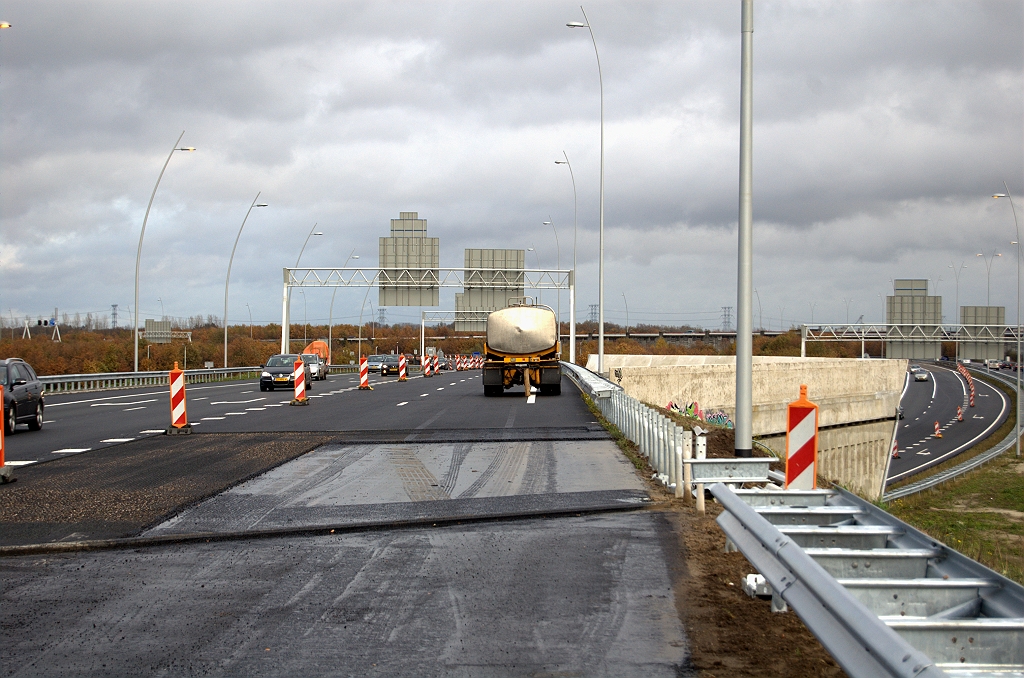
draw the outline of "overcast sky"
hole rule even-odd
[[[3,314],[109,313],[111,303],[133,306],[135,258],[146,203],[175,138],[199,151],[173,154],[153,204],[142,253],[141,317],[172,315],[221,314],[228,259],[239,226],[258,190],[270,207],[252,211],[239,243],[231,276],[230,322],[270,322],[280,322],[282,266],[292,266],[313,223],[325,235],[310,239],[302,264],[340,267],[354,250],[360,264],[376,267],[378,243],[400,211],[417,211],[440,241],[442,266],[462,266],[464,247],[529,248],[527,266],[554,268],[557,230],[563,269],[572,259],[573,191],[562,153],[572,161],[578,195],[578,319],[597,301],[599,90],[594,48],[586,31],[564,26],[583,17],[572,2],[105,2],[0,1],[0,18],[14,26],[0,33],[0,297]],[[755,327],[808,322],[846,320],[880,321],[892,277],[930,278],[948,321],[954,320],[956,283],[950,264],[966,262],[958,287],[961,305],[986,304],[986,266],[977,253],[1002,253],[991,266],[991,303],[1016,316],[1014,222],[1009,202],[989,197],[1006,183],[1024,208],[1022,169],[1022,2],[755,2],[754,143]],[[736,307],[740,32],[740,2],[678,1],[587,4],[604,75],[606,159],[606,317],[622,324],[628,299],[630,322],[721,326],[721,307]],[[294,297],[292,317],[326,323],[332,291],[316,289]],[[365,289],[338,291],[333,317],[351,323],[358,317]],[[388,321],[419,322],[420,308],[388,308]],[[452,309],[453,293],[445,293],[441,309]]]

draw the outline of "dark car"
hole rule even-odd
[[[383,376],[399,374],[399,357],[396,355],[385,355],[381,364],[381,375]]]
[[[4,387],[3,409],[5,434],[13,434],[18,423],[27,423],[30,430],[39,431],[43,425],[44,399],[44,388],[31,366],[19,358],[0,359],[0,385]]]
[[[260,384],[260,391],[274,390],[276,386],[294,389],[294,381],[292,376],[295,362],[301,358],[297,354],[279,354],[269,358],[261,373]],[[310,367],[308,363],[303,362],[305,387],[308,391],[313,389]]]

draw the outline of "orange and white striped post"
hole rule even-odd
[[[294,396],[289,405],[309,405],[309,400],[306,395],[305,370],[304,362],[300,356],[294,364],[292,374],[294,386]]]
[[[400,354],[399,359],[399,377],[398,381],[403,382],[407,381],[407,368],[405,356],[404,354]]]
[[[188,422],[186,410],[186,394],[184,372],[180,370],[175,360],[174,367],[169,373],[170,395],[171,425],[166,431],[167,434],[178,434],[191,433],[191,428]]]
[[[807,385],[801,385],[799,399],[788,405],[787,418],[785,489],[804,490],[816,489],[816,472],[818,445],[818,406],[807,399]]]
[[[436,375],[440,372],[438,366],[439,362],[436,354],[431,358],[432,362],[432,373]]]
[[[367,358],[364,354],[360,359],[360,379],[359,390],[373,390],[368,381],[368,362]]]
[[[431,364],[431,360],[429,356],[421,356],[422,363],[423,377],[432,377]]]
[[[941,438],[943,437],[941,431],[940,425],[938,421],[936,421],[934,425],[934,437],[937,438]]]
[[[0,482],[5,483],[14,481],[13,468],[5,464],[5,457],[4,426],[0,424]],[[0,385],[0,415],[4,414],[2,405],[3,401],[3,395],[4,391],[2,385]]]

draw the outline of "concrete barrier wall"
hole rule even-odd
[[[820,427],[892,418],[898,406],[905,379],[907,360],[900,360],[768,357],[753,357],[753,435],[762,436],[785,432],[786,405],[798,397],[800,384],[808,385],[808,398],[820,406]],[[682,407],[696,402],[705,413],[722,412],[731,420],[735,416],[735,356],[649,356],[605,355],[605,364],[611,381],[620,384],[629,395],[646,402],[664,407],[671,401]],[[588,368],[595,369],[596,356],[591,355]]]
[[[753,357],[753,434],[763,443],[784,456],[787,405],[798,398],[800,384],[807,384],[809,399],[819,405],[819,475],[842,485],[870,500],[880,498],[888,462],[895,416],[905,382],[907,360],[768,357]],[[696,402],[708,421],[717,413],[731,421],[735,415],[735,356],[655,356],[605,355],[605,365],[610,380],[621,385],[626,393],[640,400],[663,407],[672,401],[682,409]],[[596,370],[596,356],[591,354],[588,369]]]

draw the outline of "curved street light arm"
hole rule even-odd
[[[265,204],[256,205],[261,192],[258,192],[255,197],[246,213],[238,232],[230,255],[225,284],[224,315],[223,324],[224,322],[224,368],[228,368],[228,295],[230,276],[234,255],[241,235],[248,217],[254,207],[258,206],[264,208]]]
[[[148,202],[138,243],[135,276],[135,297],[136,317],[134,325],[134,371],[138,373],[138,322],[139,288],[141,253],[148,218],[154,198],[165,171],[174,152],[179,150],[184,151],[194,151],[194,148],[179,148],[178,145],[186,132],[183,130],[170,152],[162,168]]]

